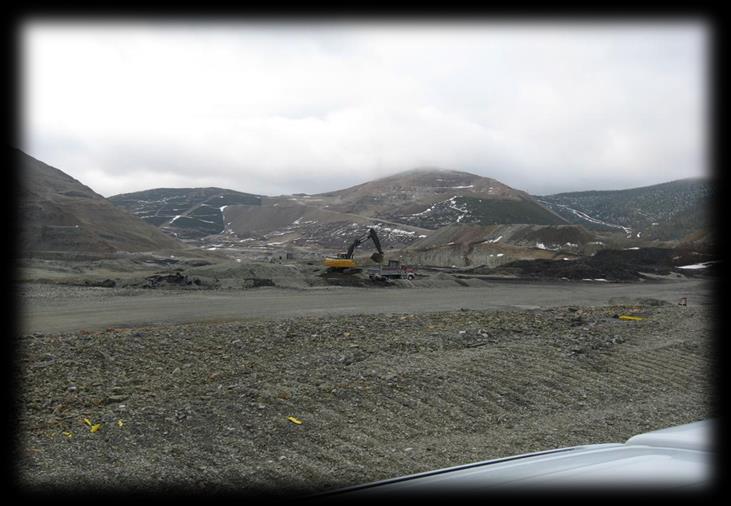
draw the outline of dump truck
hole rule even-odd
[[[368,269],[368,275],[371,280],[402,279],[414,280],[416,274],[415,269],[411,266],[404,265],[398,260],[389,260],[388,265],[381,265],[378,267]]]

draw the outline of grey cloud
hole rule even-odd
[[[624,188],[705,174],[705,161],[705,30],[692,23],[679,25],[521,28],[474,24],[464,27],[437,24],[425,27],[363,26],[217,26],[157,30],[153,27],[123,31],[31,31],[32,48],[24,148],[32,155],[101,186],[93,189],[105,195],[143,189],[138,185],[223,186],[243,191],[270,194],[328,191],[424,164],[471,171],[536,194],[587,189]]]

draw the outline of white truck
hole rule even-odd
[[[623,490],[636,491],[649,490],[662,492],[707,491],[714,483],[713,463],[715,451],[714,439],[717,422],[714,418],[636,435],[622,443],[593,444],[556,449],[467,464],[353,486],[324,494],[335,499],[374,498],[416,495],[432,498],[442,494],[452,497],[464,494],[476,497],[500,491],[619,491]]]

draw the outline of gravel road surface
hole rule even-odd
[[[411,289],[394,287],[372,288],[333,287],[301,290],[270,288],[231,291],[219,290],[188,291],[70,287],[36,284],[23,287],[19,321],[23,333],[41,332],[46,333],[156,324],[184,323],[200,321],[230,321],[251,317],[284,318],[309,315],[375,314],[391,312],[412,313],[466,309],[523,309],[575,304],[588,305],[602,305],[620,297],[650,297],[674,303],[686,296],[690,305],[708,302],[712,295],[710,281],[702,279],[683,280],[649,281],[642,283],[489,281],[484,287],[416,288]]]

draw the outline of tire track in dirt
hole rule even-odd
[[[131,462],[139,455],[163,455],[133,469],[141,477],[152,466],[160,465],[159,477],[269,489],[324,489],[462,463],[575,444],[619,441],[638,432],[689,421],[711,412],[706,394],[711,357],[704,313],[680,315],[670,309],[655,308],[643,327],[609,319],[614,309],[586,309],[584,321],[576,325],[574,312],[562,310],[502,313],[458,312],[405,318],[375,317],[308,319],[276,322],[178,326],[154,329],[128,329],[87,336],[70,335],[29,340],[25,365],[38,367],[26,378],[30,400],[22,418],[34,444],[84,468],[85,480],[99,479],[115,470],[105,457],[109,451],[120,452]],[[79,437],[79,452],[63,440],[60,447],[44,441],[39,433],[54,420],[44,402],[49,387],[57,398],[68,387],[68,377],[83,373],[87,386],[77,405],[87,411],[96,399],[104,399],[104,383],[111,378],[141,377],[139,386],[129,385],[129,425],[146,428],[100,453]],[[51,458],[29,467],[34,476],[59,477],[60,469]],[[192,419],[176,423],[175,413],[189,405],[194,409]],[[301,426],[285,420],[290,415],[304,420]],[[114,360],[101,360],[97,348]],[[178,453],[174,458],[166,450],[172,445]],[[171,432],[160,440],[163,429]]]

